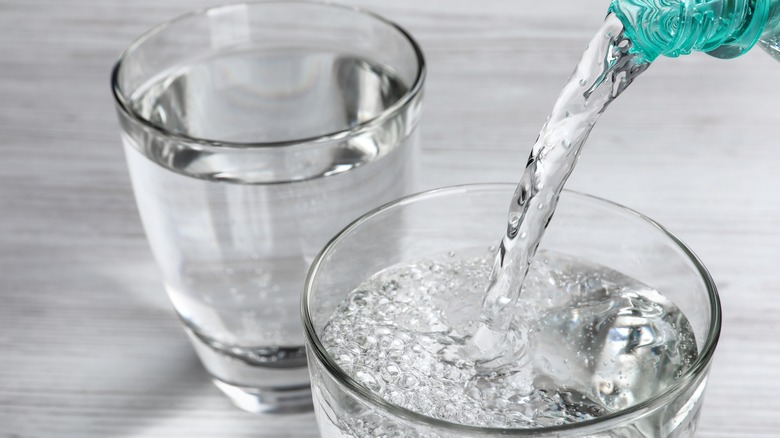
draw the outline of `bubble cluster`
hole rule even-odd
[[[697,356],[691,327],[680,311],[660,294],[637,281],[609,269],[541,250],[528,276],[516,317],[528,331],[517,338],[527,343],[527,357],[522,358],[522,366],[484,373],[465,347],[478,328],[482,300],[492,265],[489,251],[474,255],[474,251],[463,254],[446,253],[440,257],[387,269],[372,277],[349,295],[332,316],[321,336],[323,344],[338,366],[365,388],[392,404],[431,417],[465,425],[510,428],[527,428],[565,424],[590,419],[644,400],[671,383]]]

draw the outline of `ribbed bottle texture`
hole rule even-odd
[[[634,42],[634,49],[650,62],[660,55],[674,57],[697,51],[706,52],[713,56],[721,58],[732,58],[747,52],[758,42],[771,55],[780,60],[780,0],[613,0],[609,10],[618,16],[625,26],[627,36]]]

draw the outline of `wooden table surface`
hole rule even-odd
[[[255,416],[236,410],[206,378],[165,296],[138,219],[123,158],[109,84],[109,71],[117,55],[140,33],[159,22],[193,8],[214,3],[209,0],[0,0],[0,383],[0,437],[317,437],[313,416]],[[780,146],[780,65],[758,49],[738,60],[721,61],[702,55],[660,60],[609,109],[594,132],[568,187],[618,201],[652,216],[690,245],[709,268],[721,291],[725,318],[700,425],[700,437],[775,437],[780,435]],[[352,0],[354,4],[375,10],[403,24],[420,40],[429,64],[422,138],[421,188],[470,182],[517,181],[531,145],[560,88],[604,14],[608,0],[394,0]]]

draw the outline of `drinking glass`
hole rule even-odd
[[[462,425],[416,413],[382,398],[342,369],[322,344],[322,336],[329,319],[348,294],[374,274],[395,265],[428,260],[475,248],[495,248],[505,231],[508,205],[514,190],[514,184],[455,186],[411,196],[384,206],[360,218],[334,238],[313,263],[306,282],[302,310],[317,419],[323,438],[354,436],[453,437],[521,436],[528,437],[693,437],[702,402],[712,356],[717,343],[721,322],[719,299],[713,281],[701,262],[682,242],[652,220],[632,210],[604,200],[565,190],[537,254],[556,252],[617,271],[660,292],[688,318],[698,354],[688,368],[659,386],[665,364],[640,369],[637,355],[648,354],[653,349],[637,347],[630,335],[647,336],[641,329],[632,332],[625,327],[612,327],[606,336],[590,336],[589,353],[600,360],[584,361],[595,375],[608,370],[624,387],[625,406],[577,423],[525,429],[488,428]],[[576,335],[566,336],[556,332],[544,338],[547,349],[565,351]],[[575,325],[587,316],[574,313],[561,319]],[[426,388],[419,387],[403,397],[426,397]],[[341,345],[359,345],[347,332]]]
[[[374,14],[350,7],[299,1],[282,1],[228,5],[192,12],[158,26],[139,38],[121,55],[112,72],[112,85],[133,189],[144,228],[168,294],[200,358],[218,387],[240,407],[253,412],[286,412],[312,408],[299,308],[305,274],[311,261],[332,236],[360,214],[408,192],[412,179],[417,126],[420,118],[425,65],[421,50],[405,29]]]

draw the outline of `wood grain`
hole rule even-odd
[[[236,410],[207,380],[164,295],[138,220],[119,142],[108,77],[113,60],[139,34],[160,21],[213,2],[201,0],[101,0],[0,0],[0,376],[0,436],[9,437],[316,437],[318,432],[311,414],[294,417],[255,416]],[[700,427],[699,437],[776,437],[780,428],[780,316],[780,147],[779,134],[780,65],[757,49],[741,59],[726,62],[699,55],[657,62],[605,115],[595,131],[568,187],[615,200],[652,216],[688,243],[709,267],[722,293],[725,318]],[[533,139],[583,47],[603,16],[607,1],[553,0],[542,2],[500,0],[356,1],[352,3],[375,10],[403,24],[421,41],[429,64],[423,132],[421,188],[469,182],[517,180]]]

